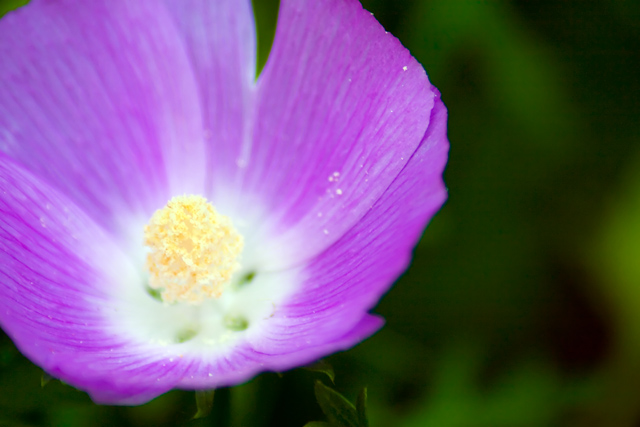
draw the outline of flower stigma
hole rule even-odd
[[[146,262],[149,275],[149,288],[160,291],[161,299],[167,303],[183,302],[198,305],[207,299],[220,297],[232,276],[240,267],[238,260],[244,245],[243,236],[237,232],[229,218],[218,213],[215,209],[204,197],[196,195],[184,195],[171,198],[166,206],[154,212],[144,230],[144,244],[149,250]]]

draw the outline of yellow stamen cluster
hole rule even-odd
[[[213,206],[203,197],[194,195],[186,195],[172,198],[165,207],[155,212],[144,230],[144,243],[150,250],[146,260],[149,274],[149,287],[160,290],[163,301],[170,303],[183,302],[198,304],[209,298],[217,298],[222,294],[224,286],[239,267],[238,259],[243,247],[243,238],[234,228],[229,218],[217,213]]]

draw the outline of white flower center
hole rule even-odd
[[[243,238],[233,226],[230,219],[218,213],[204,197],[194,195],[172,197],[165,207],[156,211],[144,229],[144,245],[149,248],[146,264],[149,274],[149,286],[153,289],[160,291],[163,301],[170,303],[181,302],[197,305],[210,298],[219,298],[233,275],[240,267],[238,260],[243,248]]]

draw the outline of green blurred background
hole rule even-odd
[[[637,76],[640,59],[640,2],[629,0],[366,0],[363,5],[419,59],[449,108],[450,159],[445,176],[450,197],[416,249],[413,265],[375,309],[388,320],[383,331],[349,351],[329,357],[336,371],[335,388],[352,399],[363,385],[368,387],[371,427],[640,426],[640,87]],[[31,426],[230,425],[235,427],[302,426],[308,421],[324,419],[313,395],[313,381],[323,376],[302,370],[260,376],[246,385],[217,392],[212,416],[188,423],[196,409],[193,393],[174,391],[138,408],[94,406],[86,395],[54,380],[41,388],[41,370],[22,357],[4,335],[0,340],[0,424]],[[258,0],[256,4],[262,59],[266,57],[278,2]],[[0,15],[20,2],[0,0]]]

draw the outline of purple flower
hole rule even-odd
[[[255,80],[255,32],[249,0],[81,1],[32,0],[31,4],[3,18],[0,22],[0,324],[24,354],[50,374],[88,392],[98,404],[140,404],[173,388],[205,389],[242,383],[261,371],[290,369],[354,345],[379,329],[384,321],[368,312],[409,264],[412,250],[426,224],[447,197],[441,174],[447,159],[446,110],[424,71],[403,46],[354,0],[282,0],[274,46],[264,72]]]

